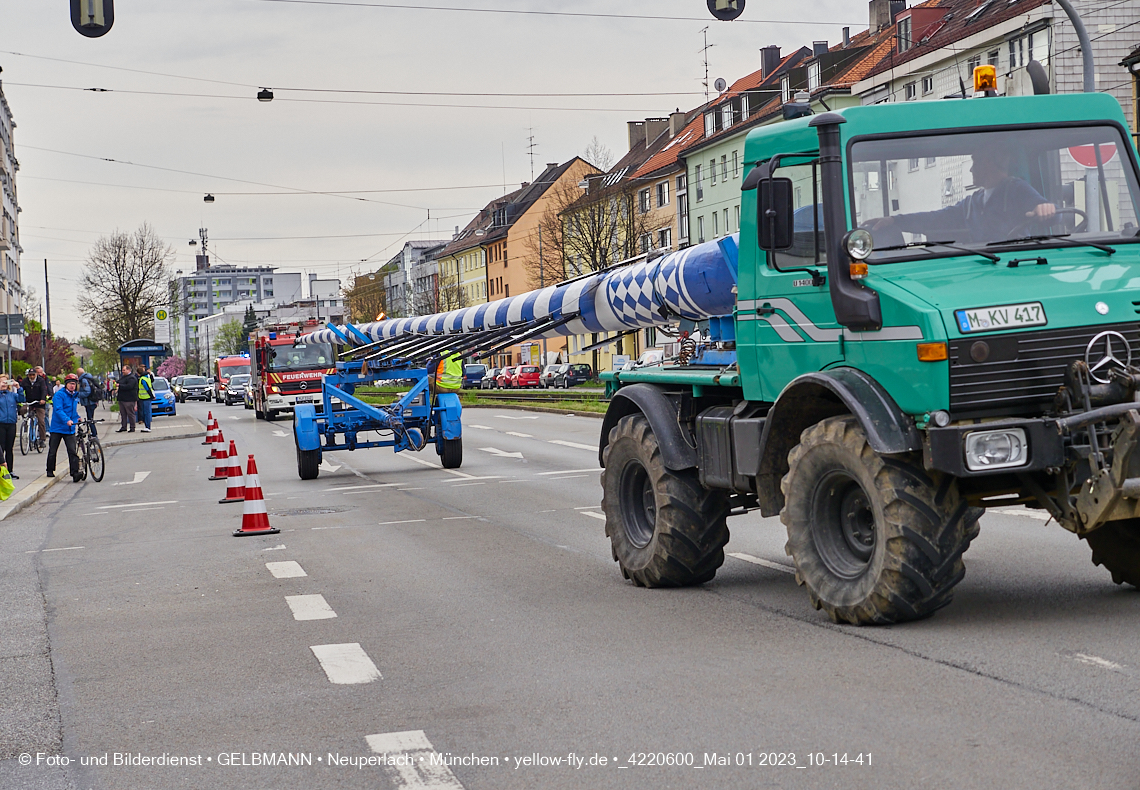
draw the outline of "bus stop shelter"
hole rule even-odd
[[[167,346],[157,343],[152,339],[141,338],[129,341],[118,348],[120,362],[119,369],[128,364],[134,367],[141,364],[150,367],[153,371],[152,358],[156,364],[169,355]]]

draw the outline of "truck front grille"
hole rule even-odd
[[[972,336],[951,340],[949,344],[950,376],[950,409],[955,417],[1030,415],[1040,414],[1052,401],[1063,381],[1064,371],[1072,360],[1083,359],[1088,343],[1100,332],[1115,331],[1126,337],[1133,351],[1133,364],[1140,365],[1140,323],[1129,322],[1120,324],[1040,330],[1027,332]],[[986,359],[978,363],[971,355],[971,350],[978,342],[986,344]]]

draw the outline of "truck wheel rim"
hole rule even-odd
[[[829,570],[837,576],[849,579],[857,578],[867,569],[873,555],[876,543],[875,517],[870,498],[858,481],[843,471],[834,471],[825,476],[817,486],[813,502],[812,533],[813,541],[820,557]]]
[[[638,548],[643,548],[649,544],[655,531],[656,513],[656,505],[653,487],[647,471],[639,462],[632,462],[623,469],[620,485],[620,494],[624,528],[631,543]]]

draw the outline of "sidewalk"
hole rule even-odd
[[[108,420],[98,425],[99,437],[103,448],[110,448],[124,445],[204,436],[207,430],[198,420],[188,414],[157,417],[152,420],[152,432],[144,433],[136,429],[135,433],[115,433],[119,424],[117,412],[109,415],[116,418],[113,423],[105,412],[96,412],[96,418]],[[14,515],[38,500],[61,477],[47,478],[46,473],[46,448],[43,454],[33,451],[22,457],[17,446],[14,462],[19,480],[14,480],[15,490],[9,499],[0,503],[0,521]],[[57,475],[62,471],[63,477],[67,477],[67,454],[61,446],[57,460]]]

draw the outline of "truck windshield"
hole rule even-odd
[[[250,364],[248,362],[243,364],[223,365],[220,366],[220,375],[224,377],[229,377],[241,374],[250,374],[251,370]]]
[[[322,343],[311,343],[307,344],[279,346],[272,349],[270,364],[271,369],[306,367],[330,367],[334,362],[331,345]]]
[[[857,141],[851,146],[851,187],[857,225],[872,231],[876,251],[916,243],[941,241],[977,246],[1030,237],[1058,235],[1115,242],[1137,240],[1140,199],[1131,148],[1115,126],[1097,125],[936,134]]]

